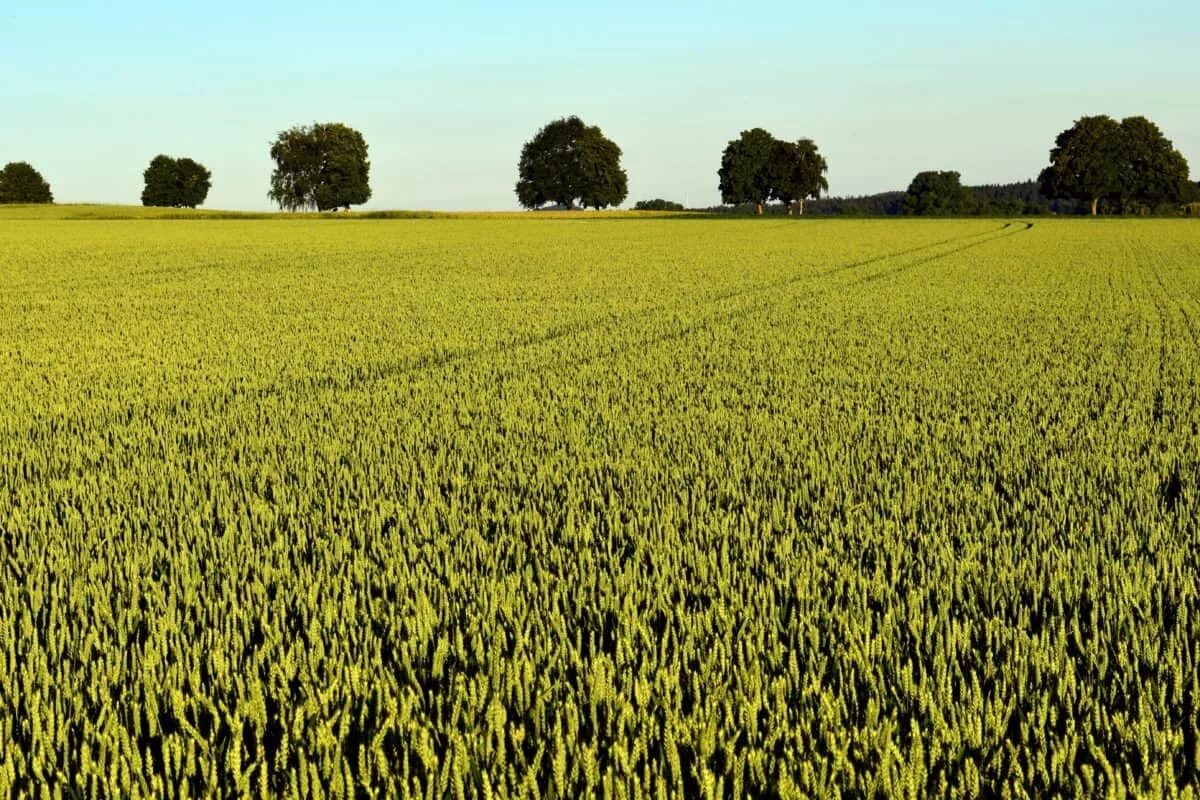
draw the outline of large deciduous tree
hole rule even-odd
[[[722,202],[729,204],[754,204],[759,214],[763,213],[763,206],[772,196],[770,165],[778,141],[770,133],[760,127],[742,131],[738,139],[730,141],[724,151],[718,174]]]
[[[622,150],[596,126],[589,126],[575,115],[550,122],[523,146],[518,166],[519,177],[515,189],[519,204],[531,210],[553,202],[570,210],[578,206],[599,209],[620,204],[627,197],[627,174],[620,164]]]
[[[1090,204],[1091,214],[1096,216],[1101,199],[1119,197],[1122,186],[1123,135],[1120,123],[1106,115],[1081,117],[1073,126],[1058,135],[1050,152],[1051,165],[1041,172],[1039,179],[1042,194],[1047,197],[1076,199]]]
[[[758,214],[763,214],[764,206],[769,200],[778,200],[786,206],[790,216],[796,208],[803,214],[803,203],[806,198],[818,196],[829,187],[825,176],[828,166],[812,139],[801,139],[795,142],[780,141],[762,127],[742,131],[738,139],[729,142],[723,153],[718,175],[722,202],[729,204],[754,204]]]
[[[802,215],[804,211],[804,200],[809,197],[818,198],[823,190],[828,190],[828,183],[825,174],[828,168],[826,160],[821,156],[815,143],[810,139],[801,139],[795,142],[776,141],[766,168],[771,196],[785,205],[790,216],[795,208]]]
[[[973,203],[971,192],[962,186],[960,173],[953,171],[924,171],[915,176],[907,189],[903,204],[904,214],[927,216],[951,216],[965,214],[970,211]]]
[[[1049,197],[1078,199],[1089,203],[1092,215],[1098,214],[1100,200],[1118,202],[1122,211],[1150,208],[1164,202],[1186,202],[1190,192],[1188,162],[1153,122],[1141,116],[1129,117],[1118,122],[1107,116],[1080,117],[1071,128],[1060,133],[1050,154],[1051,165],[1040,174],[1041,193]]]
[[[53,196],[49,184],[38,171],[26,162],[10,162],[0,172],[0,204],[20,204],[53,203]]]
[[[361,133],[341,123],[318,123],[311,126],[297,126],[279,133],[269,152],[276,165],[271,178],[271,188],[267,196],[285,210],[335,210],[365,203],[370,197],[368,147]]]
[[[1151,208],[1160,203],[1180,203],[1190,201],[1192,186],[1189,181],[1189,167],[1185,158],[1164,135],[1157,125],[1143,116],[1125,118],[1121,123],[1122,140],[1120,190],[1122,209],[1128,211],[1139,206]]]
[[[211,187],[211,172],[201,164],[190,158],[174,158],[164,155],[157,155],[143,173],[144,187],[141,199],[144,206],[178,207],[194,208],[203,204]]]

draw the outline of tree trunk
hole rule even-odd
[[[1093,198],[1091,202],[1091,215],[1096,217],[1098,206],[1098,198]]]
[[[756,211],[757,215],[763,215],[764,211],[763,203],[756,203]]]
[[[564,203],[566,210],[570,211],[574,211],[574,204],[573,200],[569,200]]]

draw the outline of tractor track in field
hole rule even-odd
[[[775,304],[775,298],[766,297],[745,307],[728,310],[711,314],[676,330],[618,345],[591,356],[570,360],[569,365],[585,365],[648,347],[685,338],[690,335],[739,318],[751,313],[769,308]],[[1007,238],[1018,233],[1006,230],[1013,224],[1009,223],[1000,229],[1003,233],[989,232],[987,238],[925,257],[917,261],[874,276],[866,276],[850,283],[851,286],[885,278],[940,260],[1003,238]],[[858,262],[828,270],[820,275],[829,275],[927,250],[937,246],[978,237],[982,234],[974,234],[970,236],[952,239]],[[774,282],[770,288],[778,289],[800,282],[796,277]],[[818,297],[836,290],[838,286],[826,286],[812,296]],[[1026,226],[1017,232],[1032,230],[1033,223],[1022,223]]]
[[[1004,232],[976,241],[968,243],[954,249],[927,257],[891,270],[864,277],[858,283],[869,283],[885,279],[893,276],[981,246],[997,240],[1006,238],[1033,229],[1033,223],[1024,223],[1025,227],[1017,231],[1007,231],[1010,223],[1003,228]]]
[[[1170,379],[1189,381],[1183,366],[1200,351],[1200,332],[1187,306],[1193,295],[1186,292],[1181,295],[1171,291],[1156,260],[1150,267],[1152,281],[1147,292],[1159,318],[1158,343],[1158,361],[1150,410],[1152,429],[1157,430],[1161,436],[1172,437],[1187,429],[1190,418],[1193,433],[1195,429],[1195,399],[1187,401],[1171,388],[1179,388]],[[1173,513],[1177,508],[1183,485],[1189,480],[1187,461],[1176,456],[1171,464],[1162,463],[1159,485],[1159,500],[1166,512]],[[1169,344],[1173,339],[1189,353],[1182,354],[1174,350]]]
[[[803,281],[830,276],[932,249],[937,247],[981,237],[996,238],[998,233],[1006,230],[1013,223],[1007,223],[997,230],[991,230],[959,237],[953,237],[840,265],[809,274],[795,275],[744,288],[717,293],[709,297],[708,301],[719,301],[786,287]]]
[[[440,352],[421,353],[394,363],[357,367],[342,375],[325,372],[258,386],[251,385],[232,387],[159,402],[129,404],[83,422],[69,418],[44,418],[37,424],[8,434],[32,441],[91,430],[132,426],[142,420],[159,416],[188,417],[212,416],[236,404],[322,391],[350,391],[399,377],[433,373],[486,358],[527,351],[605,329],[645,322],[669,310],[662,304],[626,314],[594,318],[539,334],[524,336],[490,346]],[[865,276],[847,285],[876,280],[922,266],[1015,234],[1011,221],[997,229],[950,238],[854,261],[813,273],[800,274],[710,296],[700,301],[701,308],[709,309],[722,302],[750,297],[754,300],[730,309],[719,310],[682,322],[670,330],[625,341],[581,357],[549,360],[545,366],[582,366],[685,337],[775,305],[777,299],[769,294],[790,286],[840,274],[953,244],[966,242],[943,252],[937,252],[874,277]],[[498,378],[528,373],[528,367],[512,369],[499,365]],[[817,297],[839,288],[831,284],[814,293]],[[1025,231],[1033,227],[1032,223],[1023,223]]]

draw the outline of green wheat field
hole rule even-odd
[[[575,214],[382,220],[19,207],[0,212],[0,797],[614,797],[1198,797],[1200,779],[1200,225],[1184,220],[765,220]]]

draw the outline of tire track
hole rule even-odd
[[[918,267],[1013,234],[1011,221],[997,229],[950,238],[850,262],[815,273],[804,273],[705,298],[700,308],[711,311],[665,330],[629,339],[618,335],[608,339],[613,345],[589,354],[571,357],[542,357],[534,364],[511,364],[513,354],[532,355],[539,349],[606,330],[626,331],[633,326],[653,330],[664,326],[654,320],[672,308],[663,303],[625,315],[596,317],[536,335],[529,335],[483,347],[419,353],[392,363],[358,365],[342,374],[323,372],[260,386],[233,386],[156,402],[136,402],[84,420],[43,416],[36,423],[8,434],[17,441],[29,444],[90,431],[141,426],[154,419],[158,430],[165,428],[162,418],[170,419],[220,415],[239,404],[313,393],[358,391],[377,383],[435,373],[481,361],[492,366],[496,379],[507,379],[547,369],[587,365],[689,336],[774,306],[780,299],[773,294],[781,289],[966,241],[947,251],[931,254],[915,263],[891,270],[887,274]],[[841,283],[819,287],[810,297],[820,297],[845,285]],[[721,310],[710,310],[723,302],[751,298],[750,302]],[[869,275],[848,285],[870,280]]]
[[[620,344],[593,355],[556,362],[563,366],[582,366],[598,362],[606,358],[620,356],[634,351],[685,338],[691,335],[754,313],[768,309],[776,304],[777,298],[767,297],[743,307],[711,314],[674,330]],[[1008,223],[1000,229],[1001,233],[992,232],[987,238],[932,255],[877,275],[864,277],[850,283],[851,286],[889,277],[960,253],[1032,229],[1033,223],[1022,223],[1026,226],[1018,231],[1007,231],[1013,223]],[[895,253],[836,268],[822,274],[831,274],[895,258]],[[923,251],[941,245],[979,236],[975,234],[968,237],[958,237],[929,245],[900,251],[900,255]],[[840,285],[826,287],[810,296],[810,299],[823,296],[838,289]],[[772,283],[772,288],[780,288],[800,282],[794,278]]]
[[[750,287],[715,294],[709,299],[716,300],[730,299],[754,293],[781,288],[812,278],[825,277],[875,264],[953,243],[985,236],[994,238],[998,232],[1003,231],[1012,226],[1011,221],[997,230],[990,230],[958,237],[953,237],[926,244],[867,258],[830,268],[807,275],[795,275]]]
[[[1025,223],[1026,227],[1017,232],[1007,231],[985,239],[967,244],[952,250],[937,254],[897,268],[863,278],[857,283],[866,283],[878,281],[928,264],[938,260],[970,250],[997,240],[1010,237],[1018,233],[1027,231],[1033,228],[1033,223]],[[1004,228],[1007,229],[1011,223]]]

